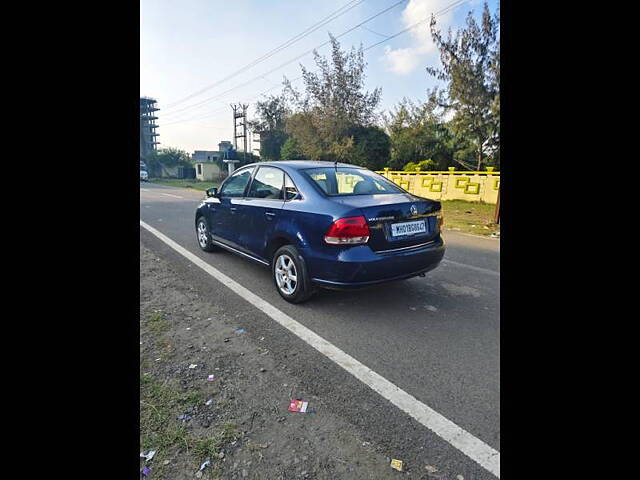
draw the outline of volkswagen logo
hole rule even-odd
[[[410,210],[411,215],[416,216],[418,213],[417,207],[415,205],[411,205]]]

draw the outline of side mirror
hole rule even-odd
[[[218,193],[218,191],[217,187],[212,187],[208,189],[207,188],[206,193],[207,197],[217,197]]]

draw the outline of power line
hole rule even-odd
[[[365,1],[366,0],[350,0],[350,1],[329,15],[288,40],[275,48],[224,78],[205,87],[200,90],[164,107],[165,110],[169,109],[210,89],[228,80],[274,55],[314,32],[320,28],[341,16]]]
[[[388,38],[388,36],[372,30],[364,26],[361,26],[361,28],[365,30],[375,34],[383,37]]]
[[[250,84],[261,78],[294,62],[316,50],[332,42],[330,40],[318,45],[288,61],[242,84],[232,88],[226,91],[203,100],[199,102],[169,113],[173,114],[200,106],[212,100],[215,100],[227,93]],[[401,4],[408,0],[399,0],[399,1],[369,17],[365,20],[335,37],[337,39],[353,31],[381,15]]]
[[[372,45],[371,45],[364,49],[366,51],[390,40],[407,32],[428,21],[432,18],[430,16],[402,30],[391,36]],[[437,12],[432,16],[436,17],[447,13],[458,6],[470,0],[458,0],[448,6]]]
[[[245,86],[262,77],[294,61],[316,49],[329,43],[329,41],[315,48],[268,72],[245,83],[232,88],[216,96],[203,100],[200,104],[216,99],[238,88]],[[363,51],[367,51],[377,46],[401,35],[423,24],[432,18],[429,16],[390,36],[363,49]],[[443,15],[456,8],[470,0],[457,0],[432,15],[435,17]],[[162,125],[169,125],[207,118],[214,116],[221,111],[227,109],[219,109],[209,113],[203,117],[189,117]],[[280,86],[277,85],[248,98],[256,98]],[[337,36],[337,39],[362,25],[360,24]],[[365,23],[388,10],[387,9],[362,22]],[[302,75],[290,81],[294,82],[302,78]],[[388,8],[392,8],[402,2],[399,2]]]

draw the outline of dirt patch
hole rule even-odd
[[[225,311],[197,293],[192,286],[185,284],[167,263],[141,244],[140,256],[140,391],[141,451],[156,450],[156,455],[145,464],[151,468],[150,479],[220,478],[319,479],[376,479],[397,478],[402,474],[389,468],[390,458],[376,450],[376,446],[359,438],[358,431],[346,419],[324,408],[324,399],[304,390],[304,382],[296,373],[294,352],[284,364],[275,359],[262,337],[253,338],[250,332],[235,332],[242,327],[242,320],[232,311]],[[290,398],[301,398],[309,402],[309,413],[292,413],[287,410]],[[207,459],[211,462],[200,475],[199,468]],[[424,472],[415,472],[413,478],[423,478]],[[440,478],[434,471],[428,478]],[[141,457],[141,469],[146,462]]]

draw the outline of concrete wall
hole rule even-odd
[[[199,162],[195,164],[196,172],[196,179],[203,181],[211,181],[219,179],[222,173],[220,168],[217,164],[213,163],[203,162]]]
[[[449,171],[412,172],[383,170],[378,172],[387,178],[411,193],[426,198],[437,200],[460,200],[482,202],[492,204],[497,203],[498,193],[500,186],[500,173],[491,171],[474,172],[470,171],[456,171],[450,167]]]
[[[177,178],[178,174],[178,166],[168,167],[164,165],[159,165],[158,169],[154,169],[153,172],[149,171],[150,176],[158,176],[164,178]]]

